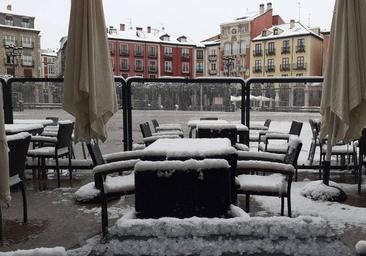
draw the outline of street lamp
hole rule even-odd
[[[235,58],[231,56],[225,56],[223,57],[224,63],[224,64],[228,73],[228,76],[230,76],[230,72],[232,68]]]
[[[16,61],[17,57],[22,55],[22,47],[15,46],[14,44],[10,44],[5,46],[5,51],[7,58],[8,61],[7,62],[11,64],[13,68],[12,73],[13,71],[13,77],[15,77],[15,70],[17,63],[16,65]]]

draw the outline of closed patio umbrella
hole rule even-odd
[[[8,148],[5,133],[4,121],[3,100],[2,89],[0,89],[0,160],[0,202],[3,203],[8,204],[10,201],[10,196],[9,175],[8,151]]]
[[[338,141],[343,140],[346,142],[351,141],[360,137],[363,128],[366,124],[366,18],[363,13],[366,9],[366,0],[337,0],[335,5],[330,38],[330,46],[323,88],[321,106],[320,110],[322,117],[320,137],[323,138],[328,135],[328,144],[326,160],[326,165],[324,169],[324,176],[323,180],[325,184],[329,185],[329,166],[331,147]]]
[[[65,72],[64,83],[64,101],[63,108],[75,117],[75,142],[92,138],[96,138],[105,141],[107,137],[106,124],[117,110],[117,99],[115,89],[107,35],[102,0],[71,0],[71,6],[70,19],[66,52]]]

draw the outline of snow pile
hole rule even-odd
[[[67,256],[65,249],[66,248],[60,247],[55,247],[53,248],[39,248],[28,250],[19,250],[11,252],[7,252],[3,253],[0,252],[0,256]]]
[[[360,240],[362,241],[357,242],[356,246],[355,244],[355,249],[357,253],[361,255],[365,255],[366,253],[366,241]]]
[[[239,217],[229,219],[211,218],[200,218],[194,217],[186,219],[167,218],[153,219],[135,219],[135,213],[131,211],[118,221],[111,229],[106,240],[101,243],[96,239],[88,241],[87,245],[77,250],[70,251],[69,256],[80,256],[82,251],[86,255],[205,255],[235,255],[239,254],[248,255],[254,254],[259,255],[352,255],[351,250],[338,240],[337,236],[324,219],[316,217],[308,217],[302,216],[297,218],[275,217],[265,218],[259,217],[249,218],[238,213]]]
[[[337,183],[330,181],[329,184],[330,186],[325,185],[322,180],[318,180],[318,181],[309,182],[308,184],[304,186],[300,193],[301,193],[302,196],[313,199],[313,200],[330,201],[334,201],[334,199],[338,198],[340,194],[340,187]]]
[[[100,190],[96,188],[95,189],[95,185],[94,181],[80,187],[74,194],[75,199],[80,202],[87,202],[95,199],[99,196]]]

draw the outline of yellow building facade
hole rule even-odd
[[[275,77],[298,76],[319,76],[322,74],[323,44],[323,39],[320,33],[319,29],[310,29],[298,22],[292,20],[290,23],[274,26],[269,29],[263,30],[261,35],[253,39],[251,43],[250,72],[250,77]],[[319,86],[316,88],[309,85],[294,84],[286,85],[282,89],[280,84],[275,84],[272,95],[273,101],[276,106],[283,106],[294,107],[292,106],[306,107],[317,106],[320,92]],[[319,91],[314,95],[313,90]],[[287,93],[283,92],[287,89]],[[269,95],[261,95],[267,97]]]

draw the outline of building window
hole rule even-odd
[[[217,55],[216,50],[217,49],[213,48],[211,49],[210,50],[210,55],[216,56]]]
[[[140,57],[144,56],[143,55],[143,49],[142,45],[135,45],[135,56]]]
[[[185,60],[189,59],[189,49],[187,48],[182,48],[182,59],[186,59]]]
[[[23,55],[22,58],[22,65],[25,66],[33,66],[33,59],[31,55]]]
[[[211,63],[210,66],[210,70],[215,71],[216,71],[217,67],[216,63]]]
[[[22,27],[27,28],[31,28],[30,24],[29,19],[23,18],[21,24]]]
[[[149,61],[149,67],[148,68],[149,72],[156,72],[157,70],[157,68],[156,61],[152,60],[154,61]]]
[[[164,67],[165,72],[170,73],[172,72],[172,62],[170,61],[165,61],[165,67],[164,65],[165,69]]]
[[[149,78],[156,78],[158,77],[154,74],[149,74]]]
[[[148,53],[149,57],[155,58],[156,56],[157,58],[157,47],[155,46],[149,46],[148,49]]]
[[[16,37],[13,35],[5,35],[5,40],[4,44],[7,45],[16,45]]]
[[[275,53],[275,43],[273,42],[269,42],[268,44],[267,55],[274,55]]]
[[[297,66],[299,67],[303,67],[304,65],[304,57],[302,56],[298,57],[297,58]]]
[[[283,54],[290,53],[290,41],[288,40],[284,40],[282,43],[283,45],[281,49],[281,53]]]
[[[164,56],[168,58],[172,58],[172,48],[170,47],[164,47]]]
[[[128,58],[121,58],[120,63],[121,70],[129,70],[129,62]]]
[[[203,73],[204,65],[203,67],[203,62],[197,62],[196,65],[196,72],[199,73]]]
[[[232,47],[231,43],[225,43],[224,46],[224,55],[227,56],[232,54]]]
[[[203,59],[203,50],[197,50],[196,53],[196,58],[199,59]]]
[[[135,71],[143,71],[143,60],[139,59],[136,59],[135,62]]]
[[[273,33],[274,35],[278,35],[278,28],[274,28]]]
[[[109,47],[111,56],[112,55],[116,54],[115,53],[114,47],[112,42],[109,42]]]
[[[5,19],[5,25],[12,26],[13,26],[13,17],[9,16],[6,16]]]
[[[232,47],[232,53],[235,55],[239,54],[240,50],[240,44],[237,42],[233,42]]]
[[[255,44],[254,56],[262,56],[262,44],[260,43],[256,43],[258,44]]]
[[[32,48],[33,46],[33,40],[32,38],[27,36],[23,36],[22,39],[22,45],[23,47]]]
[[[182,65],[182,73],[189,73],[189,63],[187,62],[183,62]]]
[[[240,44],[240,52],[241,54],[245,54],[246,52],[246,42],[245,41],[241,41]]]
[[[290,66],[289,59],[287,56],[286,58],[282,58],[282,63],[280,68],[282,72],[283,71],[290,70]]]
[[[53,64],[48,64],[47,68],[48,66],[48,74],[52,76],[56,75],[55,74],[55,65]]]
[[[262,72],[262,67],[261,60],[255,60],[255,63],[254,70],[252,71],[257,72]]]
[[[124,56],[128,56],[129,55],[128,44],[121,44],[120,49],[120,55]]]
[[[303,38],[299,38],[301,39],[297,39],[296,53],[297,52],[305,52],[305,39]]]
[[[267,62],[267,72],[274,72],[275,70],[274,59],[268,59]]]

